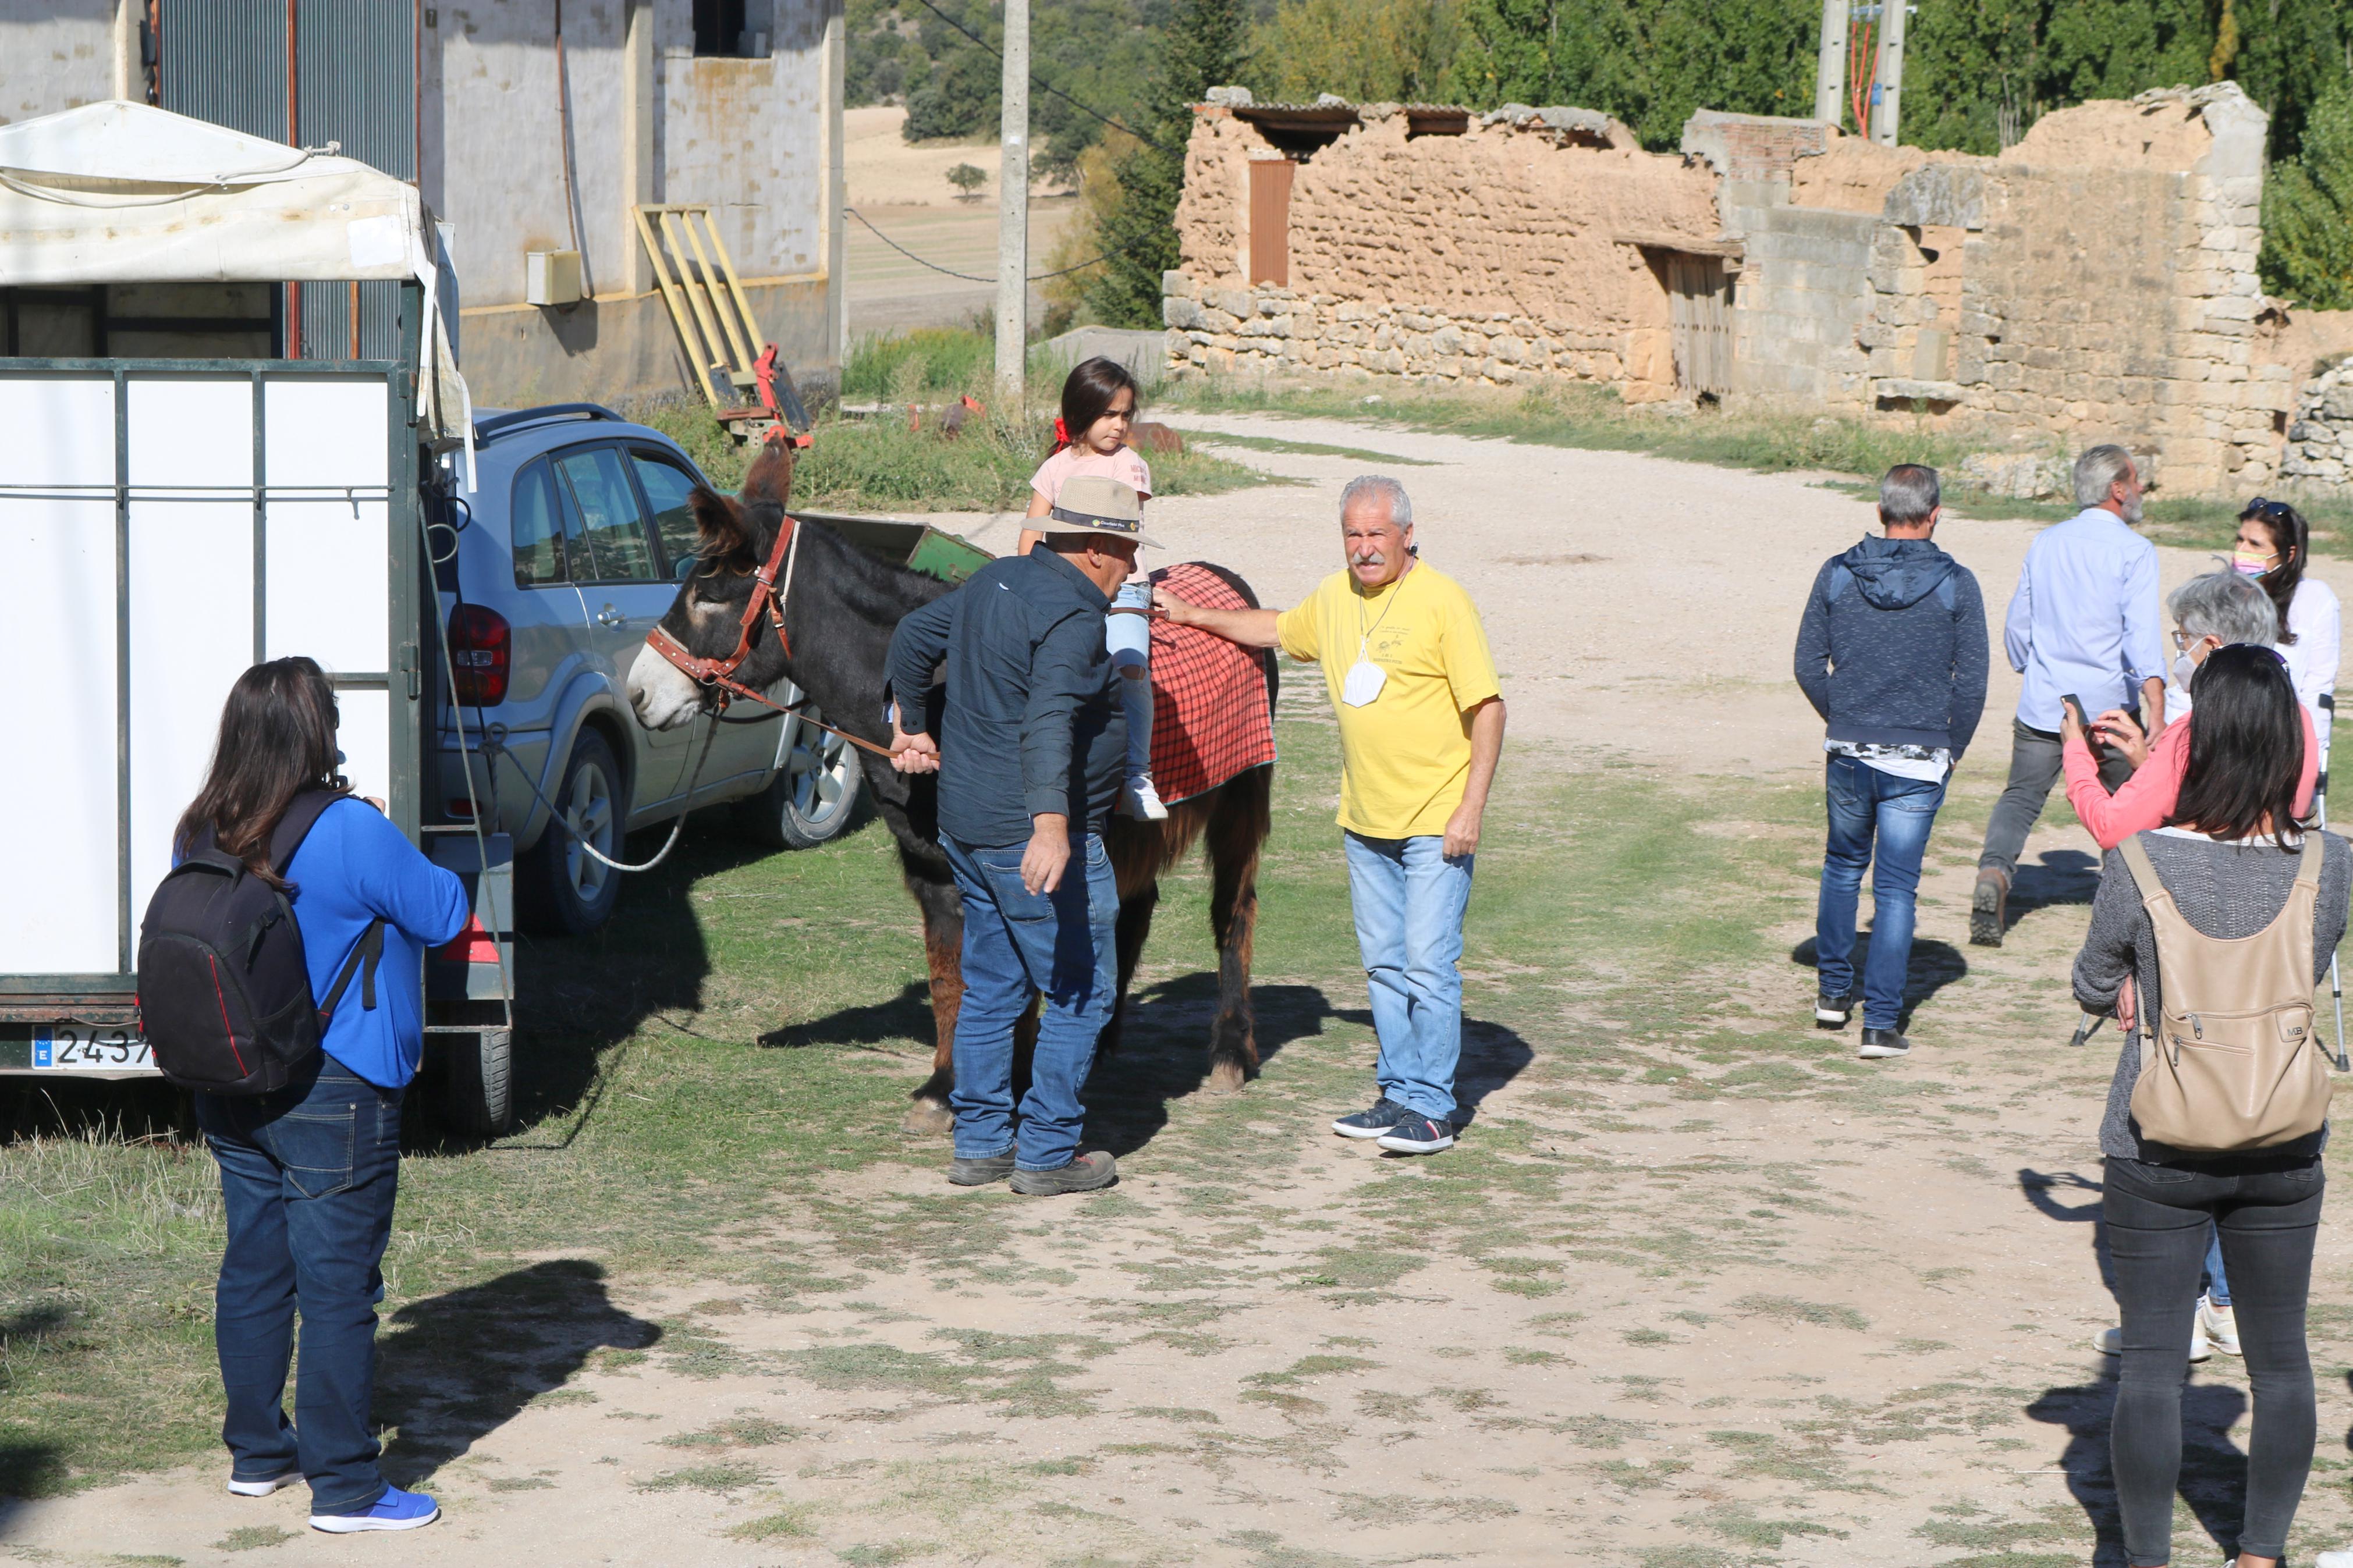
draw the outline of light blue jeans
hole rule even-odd
[[[963,895],[962,999],[954,1042],[954,1152],[959,1159],[985,1159],[1014,1149],[1018,1169],[1058,1170],[1074,1158],[1085,1118],[1081,1097],[1103,1028],[1109,1022],[1116,998],[1116,924],[1119,902],[1113,873],[1099,834],[1076,840],[1060,885],[1052,894],[1027,892],[1019,872],[1025,847],[974,847],[943,833],[940,841]],[[1028,1089],[1017,1113],[1012,1090],[1015,1029],[1034,991],[1043,996]]]
[[[1378,1042],[1376,1077],[1383,1096],[1424,1116],[1451,1121],[1456,1115],[1454,1083],[1461,1050],[1461,960],[1464,913],[1471,888],[1474,856],[1446,858],[1439,835],[1385,840],[1350,832],[1345,833],[1354,916]]]

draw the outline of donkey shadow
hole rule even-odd
[[[385,1470],[396,1485],[415,1486],[510,1421],[535,1398],[565,1384],[599,1348],[640,1350],[659,1341],[661,1329],[610,1304],[603,1266],[585,1259],[560,1258],[403,1306],[379,1343],[375,1410],[382,1423],[397,1427],[397,1437],[385,1458]]]

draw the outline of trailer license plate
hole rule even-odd
[[[36,1071],[156,1071],[151,1048],[144,1037],[124,1027],[99,1028],[63,1026],[36,1026],[32,1034],[30,1067]]]

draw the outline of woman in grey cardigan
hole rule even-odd
[[[2272,1568],[2281,1554],[2310,1466],[2316,1426],[2315,1397],[2305,1333],[2306,1293],[2324,1186],[2320,1155],[2327,1128],[2289,1143],[2242,1154],[2188,1153],[2145,1139],[2129,1109],[2141,1068],[2138,1037],[2126,1033],[2100,1131],[2106,1173],[2102,1215],[2122,1318],[2122,1360],[2110,1446],[2127,1560],[2133,1568],[2161,1568],[2171,1561],[2170,1533],[2180,1454],[2180,1399],[2210,1220],[2219,1226],[2254,1404],[2238,1568]],[[2201,936],[2241,940],[2266,931],[2285,910],[2301,863],[2302,834],[2293,810],[2304,742],[2294,689],[2281,659],[2271,649],[2237,644],[2211,653],[2194,678],[2198,721],[2172,818],[2138,839],[2179,911]],[[2073,991],[2086,1012],[2116,1015],[2121,1024],[2161,1016],[2163,1005],[2153,923],[2120,850],[2107,853],[2088,934],[2073,967]],[[2344,838],[2325,834],[2313,936],[2315,984],[2345,931],[2353,859]]]

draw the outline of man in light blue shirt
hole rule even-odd
[[[2007,787],[1991,813],[1972,902],[1970,939],[1974,945],[2000,946],[2006,924],[2006,900],[2023,847],[2063,765],[2060,732],[2063,697],[2075,696],[2094,718],[2107,709],[2139,710],[2147,734],[2163,728],[2165,662],[2160,637],[2158,565],[2155,547],[2129,526],[2141,521],[2143,488],[2130,453],[2108,444],[2084,451],[2073,467],[2076,516],[2044,531],[2031,542],[2006,616],[2004,641],[2010,663],[2025,677],[2013,726],[2013,751]],[[2132,771],[2127,758],[2104,747],[2099,749],[2101,780],[2112,793]]]

